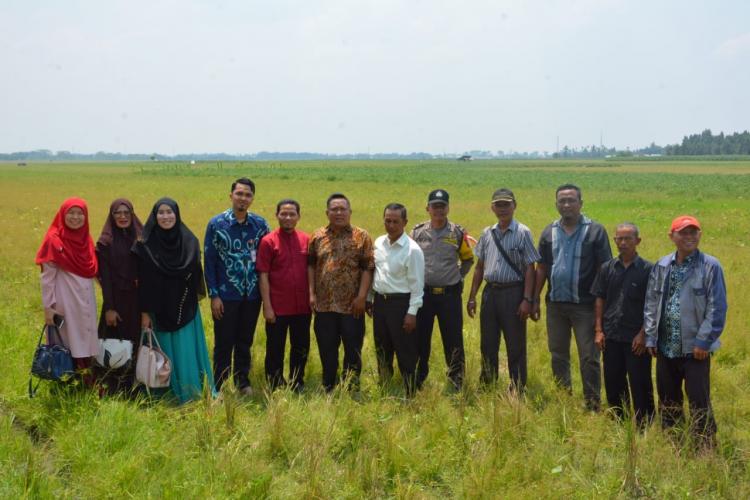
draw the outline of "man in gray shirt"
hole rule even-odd
[[[526,321],[532,311],[533,299],[535,264],[540,258],[528,227],[514,219],[516,201],[513,192],[505,187],[494,191],[491,208],[498,220],[498,224],[485,228],[474,251],[478,259],[474,273],[467,308],[468,315],[473,318],[476,312],[476,295],[483,279],[486,283],[483,291],[480,317],[482,366],[481,382],[488,385],[498,379],[498,353],[500,345],[500,332],[504,332],[511,381],[510,390],[523,393],[527,377],[526,334]]]
[[[464,276],[469,272],[473,262],[473,255],[467,241],[467,233],[462,227],[448,220],[449,206],[449,194],[446,190],[438,189],[431,192],[428,197],[427,211],[431,220],[416,225],[410,234],[423,251],[425,263],[425,284],[423,304],[417,315],[417,331],[419,354],[417,366],[417,387],[420,389],[428,375],[432,333],[435,317],[437,316],[449,378],[454,389],[460,389],[463,381],[465,362],[462,331],[463,319],[461,300]]]

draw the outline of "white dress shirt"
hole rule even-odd
[[[399,293],[410,293],[408,314],[416,315],[423,302],[424,284],[424,255],[418,244],[404,232],[392,245],[387,234],[377,238],[374,244],[375,270],[372,289],[376,293],[384,294]]]

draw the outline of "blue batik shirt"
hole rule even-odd
[[[218,297],[225,301],[258,300],[259,296],[258,277],[255,267],[257,251],[262,237],[269,233],[270,229],[265,219],[257,214],[249,213],[243,223],[238,222],[232,210],[228,209],[210,220],[207,227],[204,241],[205,269],[205,278],[210,298]]]
[[[672,268],[669,274],[668,294],[664,306],[662,326],[664,330],[659,332],[658,341],[658,347],[660,352],[665,356],[669,358],[683,357],[682,347],[681,318],[680,298],[685,278],[691,266],[695,259],[696,254],[695,252],[683,260],[682,264],[678,264],[676,260],[672,263]]]

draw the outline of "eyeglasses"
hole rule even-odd
[[[131,212],[127,210],[119,210],[114,212],[111,214],[115,217],[127,217],[131,215]]]

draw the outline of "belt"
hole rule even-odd
[[[439,295],[450,294],[456,292],[460,292],[462,283],[460,282],[453,285],[442,287],[433,287],[427,286],[424,288],[424,292],[431,295]]]
[[[389,293],[385,294],[377,292],[376,291],[375,296],[383,299],[384,300],[398,300],[409,299],[412,295],[409,293]]]
[[[518,281],[516,282],[506,282],[502,283],[498,282],[486,282],[488,287],[495,289],[504,289],[518,287],[525,285],[523,281]]]

